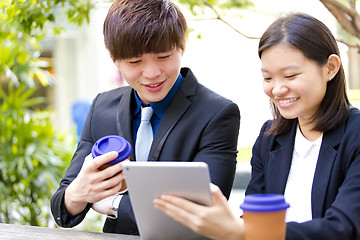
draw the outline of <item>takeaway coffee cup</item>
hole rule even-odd
[[[244,202],[239,206],[243,210],[244,228],[244,236],[245,240],[284,240],[286,232],[286,226],[285,219],[286,209],[290,206],[285,200],[283,195],[275,194],[255,194],[245,196]]]
[[[120,136],[114,135],[109,135],[99,139],[93,146],[91,150],[91,151],[93,158],[94,158],[101,155],[111,151],[115,151],[118,152],[118,157],[115,159],[107,163],[100,167],[100,171],[112,165],[114,165],[127,159],[128,159],[131,153],[132,149],[131,145],[127,140]],[[127,186],[124,179],[120,192],[123,192],[127,190]]]

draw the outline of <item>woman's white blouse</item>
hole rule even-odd
[[[286,201],[290,204],[290,208],[287,209],[285,222],[295,221],[296,222],[303,222],[312,220],[311,195],[313,181],[323,135],[313,142],[310,141],[305,138],[298,127],[296,134],[293,154],[291,166],[284,194]]]

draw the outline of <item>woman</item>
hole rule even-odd
[[[260,40],[258,52],[262,64],[263,84],[264,92],[270,97],[274,119],[265,123],[253,147],[252,166],[252,176],[245,194],[256,194],[265,193],[284,194],[286,201],[290,203],[286,218],[287,226],[286,239],[360,239],[360,111],[350,105],[346,92],[345,77],[336,41],[328,28],[318,20],[306,14],[296,13],[278,19],[267,29]],[[213,187],[214,204],[210,207],[201,206],[174,196],[164,195],[154,200],[155,207],[197,232],[213,239],[243,239],[243,221],[232,214],[224,198],[218,188]]]

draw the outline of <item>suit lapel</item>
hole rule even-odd
[[[324,208],[325,198],[328,187],[330,181],[332,170],[335,160],[337,154],[336,145],[337,147],[340,143],[345,130],[345,123],[342,123],[340,126],[328,132],[324,132],[322,143],[320,150],[314,178],[313,182],[312,195],[312,214],[313,218],[321,217]]]
[[[118,134],[126,139],[131,143],[132,147],[132,149],[134,149],[134,145],[132,133],[132,119],[131,104],[131,100],[132,88],[129,87],[128,89],[121,98],[119,104],[117,114],[117,120],[116,118],[117,124]],[[132,151],[131,155],[131,159],[135,159],[134,151]]]
[[[273,149],[275,150],[269,152],[269,160],[267,165],[266,187],[266,192],[269,193],[284,194],[286,184],[291,165],[292,157],[294,146],[295,135],[296,133],[297,121],[294,121],[290,131],[287,133],[280,136],[276,137]]]
[[[345,130],[345,123],[343,123],[335,129],[328,132],[324,133],[322,144],[320,150],[313,183],[312,194],[312,216],[315,218],[322,216],[325,200],[325,198],[331,176],[331,170],[333,167],[337,153],[336,148],[340,143]],[[295,138],[297,122],[295,122],[292,127],[289,133],[283,135],[276,138],[273,149],[275,149],[269,153],[269,161],[267,166],[266,187],[268,193],[273,193],[284,194],[285,189],[288,176],[290,170]]]
[[[182,73],[183,77],[185,74],[186,76],[184,80],[168,107],[166,112],[161,122],[160,123],[155,135],[153,141],[150,151],[150,155],[149,160],[158,160],[160,153],[165,142],[171,131],[182,116],[190,106],[191,102],[187,97],[194,95],[197,87],[198,82],[195,77],[189,68],[187,74]]]

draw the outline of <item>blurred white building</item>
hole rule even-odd
[[[260,70],[260,62],[257,55],[258,40],[247,39],[220,21],[216,20],[196,20],[183,6],[183,11],[188,20],[188,25],[194,31],[190,32],[182,65],[191,67],[200,82],[210,88],[237,103],[241,113],[241,122],[239,138],[239,146],[250,146],[254,143],[263,122],[271,117],[269,109],[269,102],[262,90],[262,76]],[[58,80],[54,88],[54,104],[57,114],[57,125],[60,130],[68,130],[73,124],[71,113],[72,104],[76,101],[81,100],[91,101],[98,93],[118,86],[118,73],[104,46],[102,30],[104,20],[110,4],[98,2],[96,8],[92,10],[89,25],[69,30],[50,44],[55,72]],[[259,38],[266,28],[282,13],[292,11],[302,11],[310,14],[326,23],[335,35],[337,26],[334,18],[320,2],[316,0],[291,1],[287,0],[253,0],[255,8],[244,11],[233,12],[233,16],[223,16],[231,25],[246,35]],[[347,48],[342,45],[343,54],[342,58],[346,68],[347,60]],[[205,13],[212,17],[210,10]],[[201,39],[197,38],[200,32]],[[235,16],[240,13],[241,17]]]
[[[219,20],[196,20],[183,6],[182,9],[187,19],[189,28],[192,30],[189,35],[186,49],[183,59],[182,65],[191,68],[201,83],[237,103],[241,113],[241,121],[239,139],[239,147],[252,146],[255,141],[263,122],[270,118],[269,102],[262,89],[262,76],[260,70],[260,61],[257,54],[258,39],[249,39],[241,35]],[[91,11],[90,24],[79,28],[70,27],[59,39],[46,41],[44,44],[46,55],[52,58],[54,70],[57,77],[57,82],[53,89],[52,99],[48,100],[53,106],[57,113],[56,124],[60,130],[67,131],[75,126],[71,114],[72,105],[77,101],[90,101],[100,92],[106,91],[125,83],[119,81],[119,74],[104,46],[102,29],[104,20],[110,4],[97,1],[96,8]],[[336,36],[338,27],[336,20],[318,0],[253,0],[255,5],[253,9],[231,12],[232,16],[224,16],[225,20],[242,33],[251,37],[260,37],[265,30],[277,17],[283,13],[294,11],[307,12],[325,23]],[[229,201],[230,206],[236,215],[240,215],[239,205],[242,201],[244,190],[233,189]],[[345,71],[347,71],[348,61],[348,48],[341,44],[340,48]],[[248,163],[238,163],[238,170],[248,173],[249,169]],[[208,10],[204,18],[213,17],[212,12]],[[201,39],[197,38],[200,33]]]

